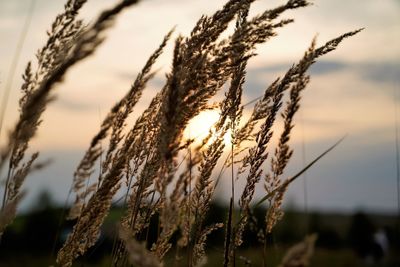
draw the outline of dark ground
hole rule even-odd
[[[272,235],[268,237],[268,266],[277,266],[287,249],[292,245],[302,240],[307,233],[318,233],[315,253],[310,266],[369,266],[396,267],[400,266],[400,233],[399,217],[392,215],[367,214],[360,212],[353,214],[327,213],[313,212],[307,215],[302,212],[293,210],[287,210],[283,219],[278,225]],[[72,228],[73,222],[63,221],[63,209],[53,206],[50,200],[46,195],[42,195],[36,206],[31,212],[19,216],[3,235],[0,246],[0,267],[17,266],[49,266],[54,264],[56,251],[60,248],[68,233]],[[102,229],[102,233],[97,245],[73,266],[110,266],[110,253],[113,243],[116,223],[122,211],[116,206],[108,217]],[[257,232],[247,229],[244,236],[245,243],[237,253],[237,266],[262,266],[262,244],[257,241]],[[210,235],[206,250],[208,257],[207,266],[221,266],[224,235],[223,229]],[[207,219],[207,223],[226,221],[227,208],[214,203]],[[186,266],[184,255],[180,261],[174,260],[176,252],[172,249],[169,254],[166,266]],[[157,231],[157,218],[154,218],[149,231],[149,239],[150,243]],[[265,210],[260,209],[254,211],[254,217],[262,222]],[[387,247],[380,245],[376,238],[386,240]],[[245,265],[246,260],[250,260],[252,265]],[[263,227],[263,223],[258,223],[259,227]]]

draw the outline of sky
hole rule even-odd
[[[287,194],[286,204],[300,208],[306,205],[311,209],[342,211],[364,210],[378,212],[396,212],[398,208],[396,170],[396,125],[400,128],[400,0],[350,0],[346,1],[326,0],[315,0],[310,7],[285,13],[284,18],[294,18],[296,22],[278,31],[278,36],[257,48],[257,57],[250,60],[243,103],[261,95],[264,89],[301,57],[315,35],[320,45],[342,33],[364,27],[363,32],[343,42],[339,49],[321,59],[311,68],[311,82],[303,95],[300,110],[295,119],[295,128],[290,142],[295,152],[285,176],[292,175],[342,137],[347,136],[341,144],[309,170],[305,176],[295,182]],[[202,14],[210,15],[224,4],[223,0],[208,1],[202,0],[144,0],[139,4],[129,9],[119,17],[114,27],[107,32],[105,41],[94,55],[69,71],[64,82],[55,89],[56,99],[45,112],[38,134],[32,143],[30,152],[40,150],[42,159],[52,158],[52,164],[46,169],[28,177],[25,187],[28,194],[21,206],[25,210],[41,190],[49,190],[59,204],[65,201],[72,178],[73,171],[108,110],[128,89],[137,73],[168,31],[176,25],[175,38],[179,32],[186,36]],[[8,101],[5,125],[0,137],[0,144],[4,143],[6,133],[14,124],[17,118],[20,78],[27,63],[46,40],[46,31],[57,13],[63,9],[64,0],[2,0],[0,6],[0,97],[4,97],[4,89],[10,74],[10,68],[30,5],[34,1],[32,17],[20,52],[10,97]],[[171,42],[155,67],[161,69],[144,93],[143,99],[134,112],[140,114],[152,97],[163,85],[165,74],[170,69],[172,46]],[[80,16],[90,23],[103,8],[117,1],[89,0]],[[250,11],[250,17],[285,1],[276,0],[257,0]],[[226,193],[218,194],[223,199]]]

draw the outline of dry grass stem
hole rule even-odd
[[[310,260],[314,252],[314,249],[315,243],[317,239],[317,235],[315,234],[311,234],[313,235],[306,236],[303,242],[297,244],[289,249],[285,255],[279,267],[304,267],[309,266]]]

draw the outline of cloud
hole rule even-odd
[[[400,65],[399,61],[361,62],[350,62],[330,60],[320,60],[311,66],[309,73],[313,76],[320,76],[334,74],[340,72],[348,72],[354,74],[356,79],[362,80],[374,83],[377,85],[384,83],[395,85],[400,83]],[[268,66],[251,69],[249,75],[253,75],[253,77],[268,76],[268,77],[273,76],[270,74],[281,75],[287,70],[288,70],[292,63],[281,63]],[[258,84],[254,86],[258,86]]]
[[[389,82],[395,84],[395,83],[399,84],[400,80],[400,64],[397,60],[397,62],[391,62],[371,63],[362,65],[358,67],[363,78],[364,78],[372,82],[378,82],[380,83],[385,82]]]
[[[96,108],[98,108],[98,106],[97,106],[91,102],[86,102],[88,101],[82,102],[76,100],[78,99],[74,98],[74,99],[63,97],[65,98],[59,99],[59,100],[55,102],[55,106],[62,109],[66,109],[66,110],[80,113],[90,111]]]

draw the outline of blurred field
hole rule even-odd
[[[394,267],[400,264],[400,250],[398,220],[397,216],[377,214],[342,214],[313,212],[307,216],[304,212],[288,209],[283,220],[277,227],[273,235],[269,237],[268,258],[267,266],[278,266],[285,252],[290,246],[303,239],[307,232],[316,232],[319,236],[316,246],[316,251],[309,266],[348,266],[356,267],[369,266]],[[18,217],[13,225],[5,232],[0,247],[0,266],[4,267],[31,266],[48,266],[54,263],[55,257],[51,250],[56,251],[61,245],[74,222],[65,222],[59,227],[60,217],[64,210],[52,205],[50,197],[46,194],[42,194],[34,208],[31,212]],[[360,230],[366,224],[370,224],[376,229],[384,229],[387,235],[390,249],[379,263],[372,265],[368,265],[354,252],[354,237],[350,231],[355,227]],[[115,231],[115,225],[122,211],[116,206],[106,219],[98,245],[85,256],[75,263],[74,266],[110,266],[110,258],[107,252],[111,250]],[[206,247],[208,255],[206,266],[221,266],[222,260],[224,235],[223,231],[218,231],[211,235]],[[248,246],[236,252],[236,266],[262,266],[262,247]],[[207,219],[208,223],[225,221],[226,207],[215,202]],[[186,258],[182,257],[179,261],[175,260],[176,251],[172,249],[167,258],[165,266],[187,266]],[[255,233],[247,230],[245,234],[246,240],[253,240],[257,238]],[[260,209],[255,211],[255,215],[261,222],[264,210]],[[157,229],[151,226],[150,237],[155,236]],[[57,234],[61,238],[54,244],[54,239]],[[252,259],[246,264],[246,259]],[[359,221],[360,216],[365,219]],[[154,221],[153,226],[157,223]]]

